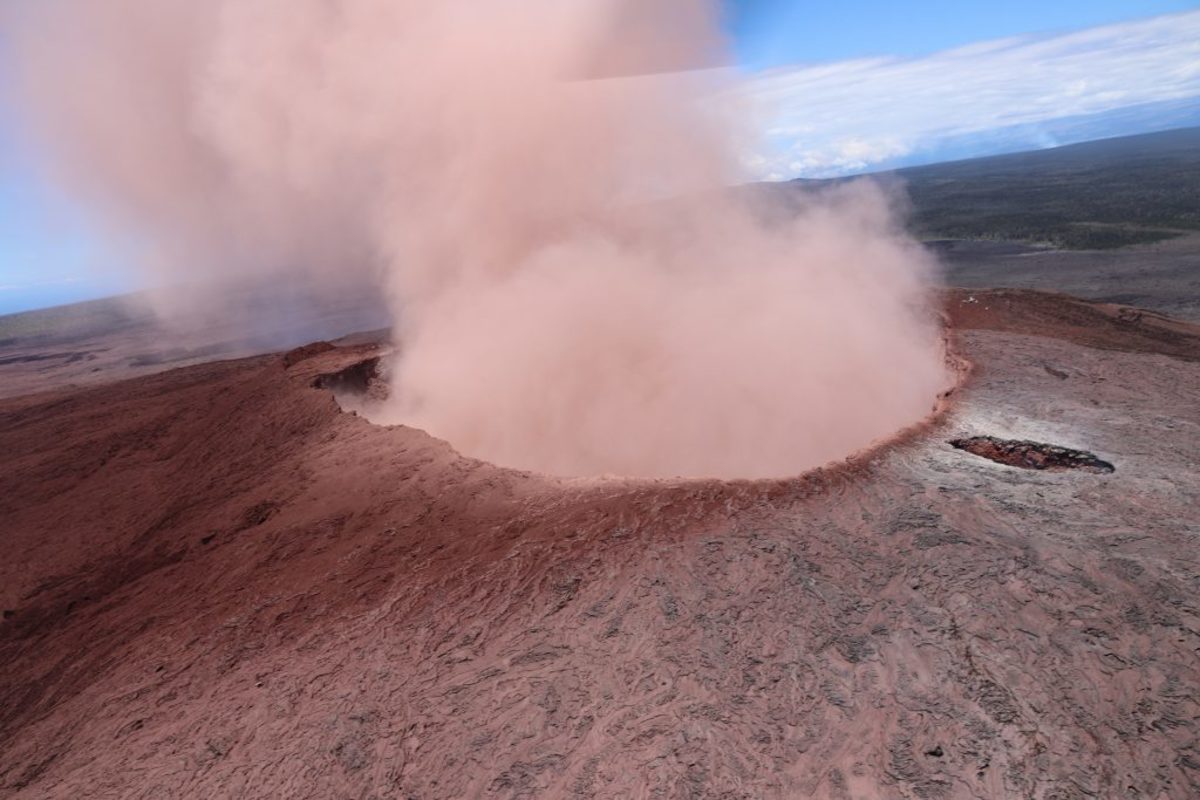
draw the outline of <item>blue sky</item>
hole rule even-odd
[[[751,175],[764,179],[822,177],[1033,148],[1200,123],[1200,2],[1157,0],[1009,0],[1001,2],[843,0],[837,3],[787,0],[726,0],[738,65],[748,79],[740,90],[763,140],[742,155]],[[137,289],[86,219],[36,173],[0,88],[0,314]]]
[[[36,171],[14,132],[15,125],[0,102],[0,313],[59,304],[131,290],[128,279],[109,264],[99,236],[87,230],[82,214],[56,193]]]
[[[798,2],[794,0],[728,0],[730,23],[741,63],[757,68],[791,63],[824,62],[875,56],[915,57],[976,42],[1032,33],[1064,32],[1147,17],[1196,9],[1200,3],[1183,0],[944,0],[844,0],[840,2]]]

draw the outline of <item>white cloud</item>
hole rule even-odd
[[[895,138],[887,136],[868,138],[853,136],[790,152],[791,158],[787,165],[787,172],[794,176],[841,174],[860,172],[873,164],[910,154],[911,147]],[[771,159],[759,154],[756,159],[751,159],[749,165],[753,168],[757,163],[760,173],[763,168],[779,175],[777,159]]]
[[[816,177],[852,173],[951,138],[1013,126],[1106,112],[1134,105],[1200,97],[1200,10],[1047,37],[1022,37],[983,42],[917,59],[862,59],[823,65],[775,69],[752,77],[742,88],[755,111],[766,142],[747,165],[760,177]]]

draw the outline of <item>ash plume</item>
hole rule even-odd
[[[36,1],[14,3],[3,13],[29,118],[59,179],[136,247],[139,263],[159,284],[188,284],[185,306],[220,300],[233,280],[310,284],[327,293],[367,286],[384,296],[393,314],[399,354],[391,365],[392,399],[372,414],[377,421],[419,426],[469,454],[507,465],[567,475],[760,477],[792,474],[853,452],[925,416],[947,382],[940,343],[925,303],[936,267],[902,232],[881,190],[862,183],[807,197],[783,214],[726,187],[741,181],[737,156],[745,141],[727,71],[669,71],[721,62],[719,16],[712,3],[669,0],[648,13],[614,0],[229,0],[198,3],[187,0]]]

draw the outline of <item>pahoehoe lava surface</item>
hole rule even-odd
[[[293,798],[1190,798],[1200,795],[1198,548],[1200,533],[1200,330],[1155,316],[1028,292],[950,294],[947,309],[973,374],[942,419],[878,451],[793,479],[761,482],[557,481],[474,462],[415,429],[377,427],[338,409],[329,390],[313,383],[378,355],[372,346],[328,348],[200,366],[83,390],[58,391],[0,401],[0,447],[10,465],[0,477],[0,608],[0,796],[26,798],[288,797]],[[1040,442],[1101,454],[1119,465],[1113,474],[1016,470],[955,449],[946,441],[981,436]]]

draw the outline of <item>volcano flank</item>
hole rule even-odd
[[[472,460],[415,428],[377,426],[339,408],[333,394],[366,390],[384,346],[362,341],[196,366],[89,388],[62,388],[0,401],[0,508],[5,556],[0,562],[0,796],[22,798],[67,797],[580,797],[1189,797],[1197,793],[1197,571],[1200,329],[1153,314],[1025,290],[949,292],[945,296],[955,351],[972,366],[939,415],[884,445],[796,477],[765,481],[553,479]],[[985,459],[947,443],[978,436],[1090,454],[1116,471],[1026,469]]]

